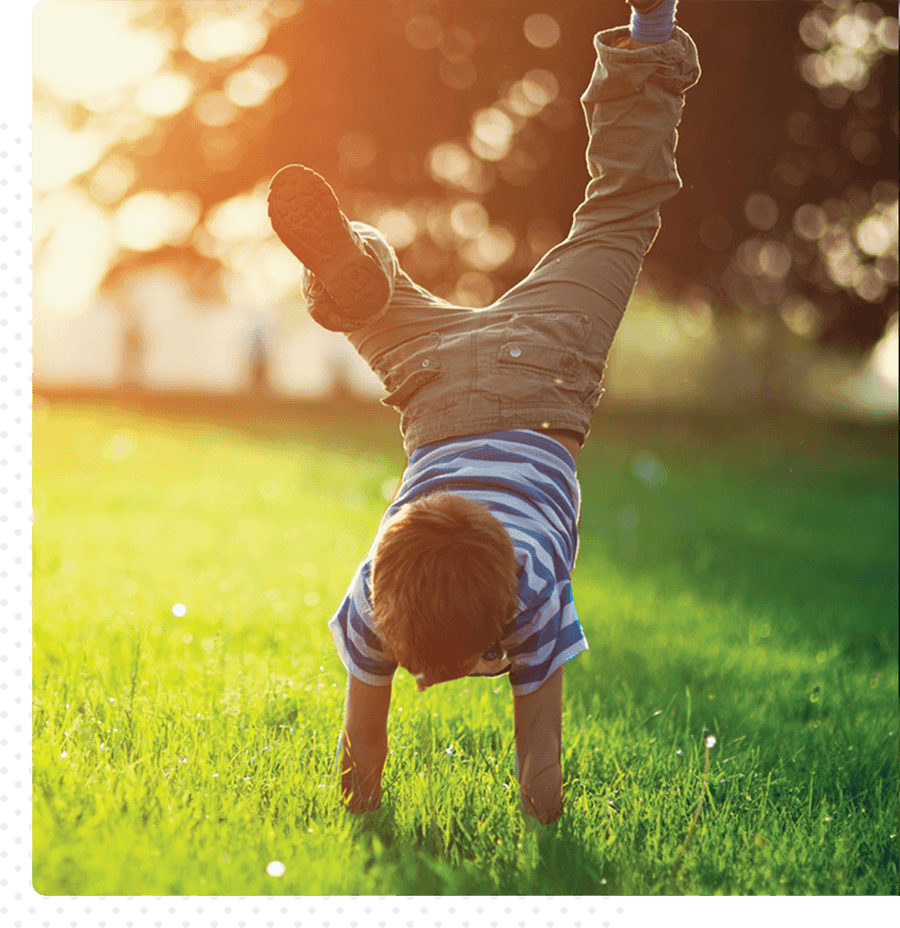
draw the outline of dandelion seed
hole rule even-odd
[[[282,862],[276,860],[271,862],[267,865],[266,870],[267,874],[274,877],[280,877],[284,875],[286,868]]]
[[[110,697],[109,696],[108,700],[110,703],[114,703],[116,701],[114,698]]]
[[[63,751],[60,755],[60,759],[64,759],[68,756],[66,751]]]
[[[446,754],[451,755],[453,754],[453,747],[451,744],[445,751]]]
[[[212,774],[212,778],[217,778],[219,775],[217,773],[213,773],[215,774]]]
[[[677,756],[683,758],[683,751],[679,749],[675,752]]]
[[[706,734],[704,743],[707,750],[712,748],[717,744],[716,739],[714,735]]]
[[[182,617],[186,615],[187,610],[185,604],[177,603],[172,606],[171,611],[174,616],[178,617]]]

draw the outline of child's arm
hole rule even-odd
[[[559,667],[536,691],[524,696],[514,696],[513,701],[516,746],[522,802],[525,813],[544,824],[556,821],[562,813],[562,794],[561,748],[563,668]]]
[[[361,813],[379,809],[381,802],[381,778],[388,751],[387,736],[387,723],[391,694],[391,685],[375,686],[362,682],[350,673],[349,677],[342,734],[341,767],[341,790],[349,813]]]

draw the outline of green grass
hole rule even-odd
[[[403,671],[395,683],[383,810],[358,819],[344,813],[332,775],[346,677],[325,625],[370,544],[385,505],[384,486],[405,464],[391,414],[326,403],[285,419],[171,416],[55,401],[39,409],[35,427],[34,628],[34,886],[41,894],[158,895],[530,894],[894,894],[898,892],[897,433],[779,420],[694,423],[665,418],[599,418],[579,466],[584,498],[574,597],[592,649],[566,667],[563,763],[567,810],[558,826],[528,829],[517,812],[512,759],[511,697],[505,680],[462,680],[419,694]],[[286,864],[281,878],[265,872],[273,859]],[[718,740],[707,752],[704,728]]]

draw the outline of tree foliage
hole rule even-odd
[[[115,1],[127,7],[133,29],[164,35],[168,51],[159,73],[186,76],[191,92],[178,111],[157,115],[138,113],[141,87],[124,88],[118,106],[100,108],[89,100],[62,100],[38,80],[36,106],[62,111],[72,132],[120,121],[95,161],[71,180],[115,218],[141,190],[178,198],[194,221],[154,247],[117,247],[103,282],[112,290],[137,268],[169,261],[192,281],[214,278],[227,259],[211,220],[222,206],[256,191],[285,163],[305,162],[331,179],[349,213],[383,228],[413,278],[443,296],[482,306],[520,279],[547,248],[563,237],[587,180],[583,151],[586,135],[578,98],[593,68],[592,33],[627,21],[627,4],[536,0],[288,0],[246,3]],[[686,189],[664,209],[663,229],[644,268],[646,277],[662,297],[720,313],[744,313],[785,324],[798,334],[853,349],[874,345],[897,304],[897,23],[893,4],[841,0],[727,4],[682,0],[678,18],[698,44],[705,76],[688,95],[678,158]],[[228,21],[244,24],[243,45],[238,30],[228,46]],[[130,180],[117,186],[106,181],[118,172]],[[247,237],[269,234],[259,225]]]

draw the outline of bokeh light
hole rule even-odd
[[[473,239],[478,237],[488,228],[489,218],[487,211],[479,201],[471,199],[459,201],[453,205],[450,214],[450,224],[454,232],[462,239]]]
[[[803,204],[795,211],[793,219],[793,228],[797,235],[808,241],[815,241],[823,234],[827,226],[827,217],[824,210],[820,206],[813,204]]]
[[[346,168],[361,169],[370,166],[375,160],[377,153],[377,145],[374,138],[370,134],[363,132],[350,132],[341,136],[337,146],[338,155],[342,166]]]
[[[756,192],[746,198],[744,208],[745,216],[750,225],[762,231],[768,231],[776,225],[779,215],[778,205],[772,196],[766,193]]]
[[[806,339],[812,339],[818,335],[821,325],[821,318],[813,303],[803,297],[792,297],[782,303],[779,309],[780,315],[788,329],[800,337]]]
[[[90,180],[89,190],[93,199],[99,203],[106,205],[114,204],[122,198],[135,181],[136,173],[133,163],[127,158],[120,154],[111,154],[94,170]]]
[[[469,142],[471,150],[481,158],[488,161],[500,161],[509,153],[512,143],[515,127],[510,117],[495,106],[477,111],[472,120],[472,132]]]
[[[821,98],[827,105],[838,107],[846,101],[846,94],[833,95],[826,92],[836,87],[846,91],[859,92],[867,87],[871,68],[883,54],[897,51],[897,17],[885,16],[880,7],[873,3],[864,2],[853,4],[819,4],[802,18],[799,27],[799,34],[805,45],[813,51],[800,59],[801,74],[808,83],[822,91]]]
[[[566,235],[561,212],[548,202],[566,183],[549,167],[583,129],[572,67],[560,52],[572,15],[561,7],[479,23],[451,3],[400,2],[390,6],[397,61],[421,70],[423,90],[442,103],[426,116],[438,134],[414,125],[407,138],[385,128],[396,117],[389,107],[373,121],[366,102],[349,118],[339,81],[309,104],[309,89],[325,72],[317,59],[328,52],[325,4],[309,5],[295,35],[310,43],[265,42],[275,21],[295,15],[303,3],[98,3],[94,0],[47,0],[35,9],[35,297],[42,310],[73,313],[99,305],[98,286],[112,267],[126,272],[106,278],[112,287],[153,263],[156,248],[193,287],[191,261],[224,281],[224,290],[242,305],[270,305],[297,287],[302,268],[272,235],[256,170],[259,144],[270,139],[287,160],[311,160],[337,188],[349,215],[375,224],[402,254],[404,269],[438,294],[473,308],[486,306]],[[897,184],[873,188],[873,167],[887,154],[897,125],[882,114],[893,91],[875,65],[897,49],[897,19],[876,3],[830,0],[795,11],[802,43],[794,60],[809,84],[777,113],[772,134],[782,133],[779,147],[760,160],[758,145],[735,199],[706,197],[715,187],[692,166],[696,208],[687,224],[673,211],[670,228],[693,235],[700,266],[714,275],[702,300],[710,319],[729,303],[807,339],[831,339],[835,318],[859,309],[860,332],[891,298],[897,282]],[[501,69],[487,51],[498,36],[510,52]],[[689,330],[700,315],[675,311],[673,325]],[[282,113],[290,113],[290,130],[269,136]],[[295,325],[305,319],[301,305],[288,310]],[[523,216],[511,211],[518,200],[529,205]],[[654,255],[667,260],[663,241]]]
[[[261,184],[251,192],[237,195],[222,202],[209,211],[204,224],[208,232],[218,239],[225,241],[234,241],[244,239],[262,240],[272,235],[266,204],[267,184]]]
[[[35,79],[61,100],[88,102],[110,97],[114,92],[144,81],[159,70],[168,52],[168,34],[159,31],[134,29],[130,23],[131,5],[120,3],[98,3],[93,0],[46,0],[33,8],[33,71]]]
[[[114,214],[113,221],[114,237],[118,243],[135,251],[153,251],[167,244],[179,244],[187,240],[196,225],[201,209],[199,198],[195,194],[184,193],[169,195],[155,191],[143,190],[125,200]]]
[[[249,55],[260,49],[265,42],[267,31],[253,14],[251,8],[245,8],[242,16],[232,16],[216,14],[206,15],[187,29],[183,39],[184,48],[199,61],[208,62]]]
[[[258,106],[266,100],[276,86],[262,74],[251,68],[245,68],[229,75],[224,84],[224,91],[229,100],[240,107],[251,107]]]
[[[422,51],[426,51],[435,48],[441,43],[443,36],[443,30],[438,20],[431,15],[414,15],[407,20],[405,27],[405,36],[410,45]]]
[[[526,39],[535,47],[545,49],[556,45],[560,38],[561,30],[557,20],[547,13],[537,13],[529,16],[524,22],[523,29]]]
[[[455,90],[466,90],[473,86],[477,79],[477,71],[473,63],[468,60],[453,60],[445,59],[440,62],[438,73],[443,83],[448,87]]]
[[[155,75],[138,87],[135,97],[135,104],[147,115],[159,117],[171,116],[185,108],[192,98],[194,91],[193,81],[184,73],[169,72]]]
[[[374,217],[374,223],[388,241],[391,246],[399,250],[406,248],[414,241],[419,232],[416,221],[408,211],[398,208],[391,208]]]
[[[433,147],[428,154],[426,161],[428,172],[434,180],[445,185],[464,189],[474,194],[485,193],[489,186],[488,176],[478,159],[457,142],[443,142]]]
[[[470,270],[463,273],[458,279],[452,295],[453,301],[460,305],[476,309],[485,308],[493,301],[495,289],[490,277],[483,272]]]
[[[45,226],[35,238],[42,241],[41,260],[42,273],[34,277],[34,302],[43,311],[73,314],[79,313],[88,306],[105,274],[116,248],[108,215],[102,208],[92,202],[86,194],[78,190],[66,190],[54,195],[44,206]]]
[[[510,260],[515,251],[516,241],[515,236],[505,227],[498,225],[491,225],[479,237],[463,245],[461,251],[462,257],[473,269],[484,272],[490,272],[496,270]]]
[[[238,115],[238,108],[227,95],[221,91],[212,91],[199,96],[194,105],[194,111],[198,120],[206,126],[217,127],[227,125],[235,120]]]
[[[890,319],[882,338],[876,346],[873,355],[873,366],[885,383],[896,389],[900,380],[900,372],[898,372],[898,334],[898,316],[896,312]]]
[[[75,131],[66,126],[58,116],[51,112],[35,112],[33,123],[33,183],[35,191],[46,192],[62,188],[76,177],[93,167],[103,155],[110,141],[107,135],[90,127]]]

